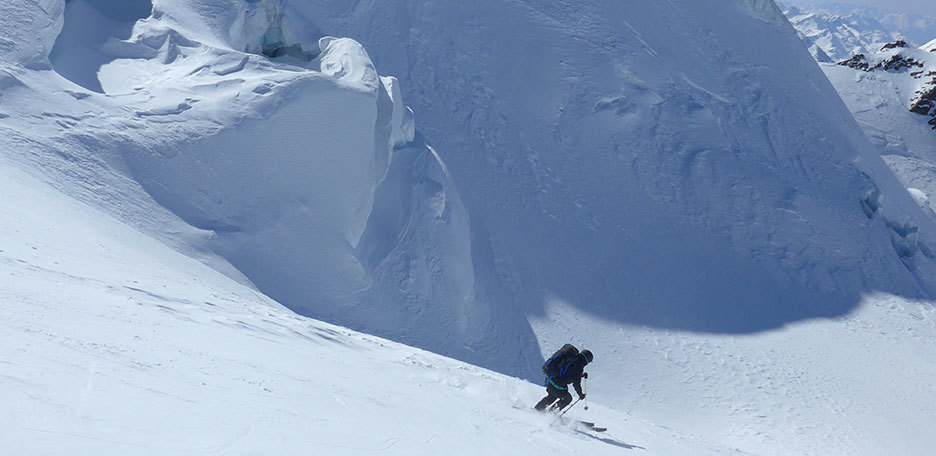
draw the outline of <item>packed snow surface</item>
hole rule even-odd
[[[401,454],[608,453],[628,448],[653,454],[922,454],[932,446],[933,314],[934,222],[883,161],[772,0],[637,2],[358,0],[295,1],[289,0],[8,0],[0,8],[0,104],[0,184],[7,196],[0,205],[3,329],[4,397],[15,398],[1,425],[4,448],[52,454],[84,444],[88,453],[357,453],[384,450]],[[502,373],[537,381],[542,354],[570,340],[597,353],[589,390],[595,420],[611,428],[609,435],[588,435],[527,411],[542,389]],[[455,362],[396,342],[455,357]]]

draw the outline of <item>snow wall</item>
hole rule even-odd
[[[520,309],[512,315],[538,315],[546,302],[559,299],[582,311],[629,324],[696,331],[741,333],[775,328],[802,319],[839,316],[853,309],[862,293],[876,289],[916,298],[932,291],[932,227],[875,152],[773,1],[696,2],[537,2],[494,0],[443,3],[414,0],[395,4],[366,1],[284,2],[288,17],[315,24],[301,39],[314,40],[320,31],[351,36],[363,43],[379,68],[400,77],[404,97],[417,114],[417,128],[448,166],[469,214],[476,306]],[[524,334],[522,320],[498,322],[503,334]]]
[[[51,67],[80,86],[107,95],[85,102],[121,104],[129,117],[119,150],[95,150],[140,183],[156,201],[208,236],[194,239],[221,255],[264,292],[301,313],[408,343],[512,374],[534,377],[541,359],[540,334],[534,334],[528,319],[543,315],[545,303],[560,300],[576,310],[628,325],[706,332],[745,333],[775,328],[801,319],[840,316],[854,308],[862,292],[883,291],[911,297],[932,296],[933,261],[927,244],[934,228],[878,156],[772,1],[587,2],[494,0],[467,2],[347,0],[324,1],[154,0],[151,16],[95,40],[92,49],[108,55],[93,73],[70,73],[67,58],[52,51]],[[65,7],[62,39],[87,34],[71,27],[89,0],[74,0]],[[417,112],[415,125],[403,100]],[[376,69],[401,79],[378,76]]]

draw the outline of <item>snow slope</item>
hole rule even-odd
[[[538,331],[551,331],[558,321],[563,330],[548,341],[554,345],[568,338],[605,355],[613,365],[599,364],[598,354],[588,382],[594,396],[613,404],[616,408],[683,432],[697,434],[753,455],[928,455],[936,443],[936,438],[928,430],[933,426],[936,409],[932,400],[932,379],[935,372],[936,310],[931,302],[917,302],[886,295],[868,295],[856,311],[841,319],[804,321],[754,335],[716,335],[626,326],[578,313],[566,303],[555,301],[535,327]]]
[[[5,163],[0,170],[0,188],[5,196],[0,203],[0,311],[5,316],[0,324],[0,384],[6,411],[0,418],[0,439],[7,454],[53,455],[64,454],[315,454],[348,455],[375,452],[390,454],[618,454],[624,448],[647,450],[644,454],[741,454],[700,438],[683,435],[593,403],[586,416],[616,428],[604,434],[589,433],[570,425],[550,424],[551,419],[527,409],[541,393],[534,385],[439,356],[295,315],[275,302],[99,212],[66,197]]]
[[[587,387],[594,397],[621,395],[629,405],[624,410],[659,409],[651,416],[591,403],[587,413],[580,405],[569,415],[599,422],[611,430],[597,435],[528,410],[542,393],[538,386],[433,354],[296,315],[280,305],[102,213],[67,197],[4,162],[0,170],[0,278],[0,339],[0,389],[8,412],[0,416],[0,440],[8,454],[328,454],[337,456],[378,452],[385,454],[620,454],[625,448],[649,455],[852,454],[925,454],[935,441],[913,425],[932,426],[933,402],[924,400],[936,369],[936,312],[931,305],[885,296],[870,297],[857,313],[842,320],[816,320],[762,335],[720,336],[621,327],[594,319],[571,322],[559,302],[535,325],[552,325],[556,320],[622,341],[628,349],[617,353],[601,350]],[[688,414],[676,404],[694,402],[702,398],[710,409]],[[626,363],[631,373],[618,378],[607,375],[613,363]],[[727,419],[712,419],[723,411]],[[666,388],[674,380],[680,388]]]
[[[846,65],[822,65],[823,69],[880,153],[906,186],[915,189],[919,200],[931,215],[933,207],[928,195],[936,195],[936,134],[936,111],[931,110],[936,90],[936,54],[919,48],[898,46],[850,59]]]

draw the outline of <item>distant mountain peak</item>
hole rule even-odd
[[[907,46],[907,39],[903,34],[884,25],[876,19],[852,13],[848,14],[837,14],[819,11],[811,11],[795,7],[787,8],[784,12],[813,56],[815,60],[822,62],[842,61],[855,55],[877,51],[886,43],[903,43]]]
[[[777,2],[788,17],[792,14],[816,13],[824,15],[845,17],[850,16],[872,19],[891,32],[896,33],[907,38],[910,43],[918,44],[926,42],[936,37],[936,17],[922,15],[918,13],[895,10],[885,8],[861,7],[851,4],[835,2],[817,1],[789,0],[789,2]],[[796,2],[797,6],[789,5]]]

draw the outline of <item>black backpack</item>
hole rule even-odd
[[[565,344],[550,357],[547,359],[542,368],[543,372],[548,376],[550,376],[552,371],[554,371],[557,366],[561,369],[571,363],[579,353],[577,348],[570,344]]]

